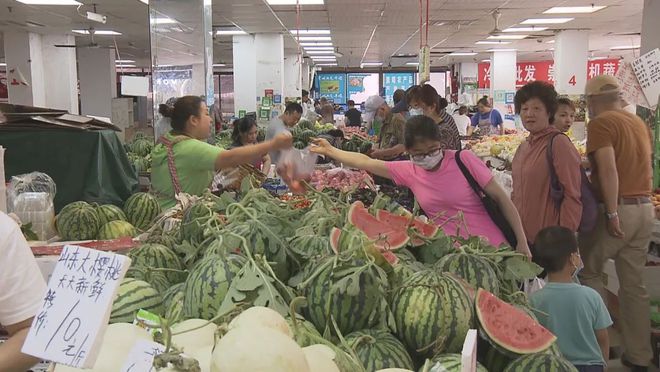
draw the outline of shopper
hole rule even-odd
[[[224,124],[225,124],[222,115],[221,104],[219,99],[216,99],[214,103],[211,108],[211,114],[215,128],[215,132],[218,133],[223,130]]]
[[[531,134],[518,148],[512,162],[513,191],[511,197],[521,216],[526,235],[530,243],[534,243],[536,234],[545,227],[554,226],[563,226],[576,233],[582,217],[581,190],[581,160],[578,152],[568,137],[562,134],[556,127],[551,125],[558,106],[557,94],[553,86],[545,82],[537,81],[526,85],[517,92],[514,100],[516,113],[520,115],[523,125]],[[559,202],[553,198],[551,191],[551,165],[557,177],[559,184],[563,189],[563,199]],[[549,164],[548,151],[550,144],[552,145],[552,164]]]
[[[230,149],[257,144],[258,127],[256,121],[251,117],[246,117],[238,119],[233,122],[233,129],[232,136],[233,142],[229,148]],[[269,171],[271,162],[268,154],[264,153],[260,159],[252,163],[254,168],[267,174]]]
[[[472,124],[468,129],[468,136],[472,136],[476,129],[481,136],[487,136],[500,134],[500,135],[504,134],[504,123],[501,115],[499,111],[493,108],[487,96],[483,96],[477,103],[477,108],[478,112],[472,117]]]
[[[261,158],[264,153],[292,147],[292,138],[288,131],[272,136],[272,140],[250,146],[245,146],[226,151],[203,142],[210,134],[212,121],[205,103],[197,96],[185,96],[178,99],[174,106],[164,114],[171,119],[173,130],[162,137],[152,153],[152,188],[159,197],[159,202],[164,209],[173,207],[176,203],[176,195],[183,192],[193,195],[200,195],[209,187],[216,171],[254,162]],[[303,112],[301,106],[296,104],[299,113]]]
[[[392,112],[401,116],[406,122],[410,117],[410,108],[407,99],[407,95],[412,87],[411,87],[404,91],[403,92],[403,96],[400,97],[400,93],[396,93],[402,90],[396,90],[393,96],[394,105],[392,109]]]
[[[652,180],[652,152],[650,130],[640,118],[622,109],[619,95],[621,90],[616,78],[604,75],[591,79],[586,86],[586,98],[590,116],[594,118],[588,125],[587,142],[587,151],[592,167],[592,179],[597,198],[603,203],[603,212],[594,231],[588,234],[580,234],[580,249],[585,266],[580,277],[582,283],[595,289],[604,297],[603,267],[607,259],[613,259],[620,285],[618,296],[621,314],[620,322],[624,352],[623,361],[632,365],[634,371],[646,371],[651,359],[649,299],[642,278],[652,231],[653,207],[650,199]]]
[[[334,125],[335,124],[334,115],[335,110],[333,104],[329,102],[325,102],[327,103],[321,105],[321,120],[322,124],[327,124],[329,123]]]
[[[453,117],[460,135],[463,136],[467,136],[467,130],[471,123],[471,120],[469,116],[467,116],[468,108],[465,106],[460,106],[457,114],[454,114]]]
[[[38,358],[27,355],[21,353],[21,349],[29,332],[33,318],[40,309],[47,287],[29,246],[16,222],[0,211],[0,322],[9,334],[9,339],[4,343],[0,345],[0,371],[19,372],[26,371],[39,362]]]
[[[442,228],[446,234],[453,236],[458,233],[461,237],[474,236],[483,236],[491,245],[498,246],[506,241],[504,235],[489,216],[480,198],[471,188],[456,161],[456,150],[444,150],[440,129],[433,119],[422,115],[410,118],[405,127],[405,147],[412,160],[388,162],[372,159],[362,154],[342,151],[331,146],[326,140],[315,140],[311,151],[332,158],[346,166],[362,169],[381,177],[393,180],[397,185],[409,187],[422,208],[432,220]],[[531,256],[519,216],[513,204],[500,185],[494,180],[490,171],[481,160],[469,151],[460,152],[460,158],[472,175],[489,196],[496,202],[514,231],[518,242],[516,250],[526,255]]]
[[[362,115],[360,111],[355,108],[355,103],[352,99],[347,102],[348,108],[344,115],[346,118],[346,126],[353,127],[360,127],[362,124]]]
[[[278,134],[283,133],[290,134],[290,128],[292,128],[300,121],[303,110],[300,104],[293,102],[286,105],[285,112],[278,117],[273,118],[270,122],[266,132],[266,140],[273,140]],[[270,159],[273,164],[277,164],[279,159],[280,153],[279,149],[274,149],[269,152]]]
[[[303,107],[303,111],[302,118],[303,118],[313,123],[316,123],[318,116],[315,110],[314,102],[309,98],[309,92],[306,90],[302,90],[302,101],[301,106]]]
[[[574,232],[565,228],[556,226],[546,228],[539,232],[536,244],[535,258],[547,272],[547,282],[544,287],[530,296],[530,301],[540,323],[557,337],[557,343],[563,356],[575,366],[579,372],[603,372],[609,360],[609,342],[608,329],[613,323],[602,299],[594,289],[576,283],[578,273],[583,266]]]
[[[402,89],[397,89],[393,94],[392,98],[393,102],[394,107],[395,106],[400,102],[405,99],[406,93],[406,91]]]
[[[405,122],[401,115],[395,115],[382,97],[375,95],[369,97],[365,103],[365,116],[368,122],[372,122],[372,128],[378,128],[379,144],[379,148],[371,153],[370,156],[375,159],[386,160],[393,160],[400,157],[405,153],[404,138],[404,132]]]
[[[410,106],[415,109],[420,110],[427,116],[433,119],[440,128],[440,134],[442,141],[442,149],[461,150],[460,135],[456,124],[453,118],[445,110],[448,104],[446,99],[440,97],[435,89],[431,85],[426,84],[414,86],[408,93],[407,99]]]
[[[553,124],[559,131],[564,133],[568,132],[573,124],[575,119],[576,109],[575,104],[569,98],[563,97],[558,99],[558,107],[557,112],[555,116]]]

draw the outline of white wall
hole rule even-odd
[[[46,107],[45,77],[44,72],[44,64],[52,63],[52,61],[44,60],[42,50],[42,38],[40,34],[28,33],[29,40],[31,73],[32,81],[31,79],[33,99],[33,106]]]
[[[112,118],[112,99],[116,97],[116,76],[114,51],[109,49],[94,49],[82,48],[77,50],[78,56],[78,68],[80,83],[80,94],[82,114]]]
[[[241,35],[233,37],[233,59],[234,97],[234,105],[235,115],[238,116],[239,110],[245,110],[249,112],[256,110],[256,98],[257,94],[256,85],[256,60],[255,41],[253,35]]]
[[[583,94],[586,84],[589,47],[589,33],[577,30],[568,30],[557,33],[555,47],[555,87],[558,93],[563,94]]]
[[[46,106],[50,108],[64,109],[74,114],[78,114],[79,110],[78,103],[78,78],[76,62],[76,49],[72,48],[57,48],[53,46],[57,44],[71,45],[75,44],[75,37],[71,35],[42,35],[42,51],[44,60],[43,69],[45,88],[45,96]]]
[[[645,0],[644,3],[641,38],[641,48],[640,52],[642,55],[656,48],[660,48],[660,24],[657,19],[660,19],[660,1],[656,0]]]
[[[33,105],[32,80],[32,69],[29,61],[31,60],[30,53],[29,34],[25,32],[18,32],[6,31],[4,34],[4,43],[5,59],[7,66],[8,78],[11,78],[10,69],[15,69],[21,73],[30,86],[16,85],[8,84],[9,103],[14,104],[29,105]]]
[[[460,69],[461,77],[470,77],[477,78],[478,76],[478,64],[473,62],[464,62],[460,64]]]
[[[302,74],[304,70],[304,65],[302,69],[301,68],[297,54],[292,54],[284,56],[284,78],[283,99],[284,101],[284,97],[300,97],[302,94]]]

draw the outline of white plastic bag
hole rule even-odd
[[[32,223],[32,229],[40,239],[45,241],[55,236],[54,220],[55,216],[54,199],[56,192],[56,186],[51,177],[44,173],[37,172],[33,172],[28,174],[19,175],[12,177],[8,190],[8,212],[16,214],[24,224]]]
[[[310,152],[309,147],[301,150],[293,148],[292,149],[282,150],[280,159],[277,165],[280,175],[285,174],[293,180],[300,180],[309,179],[314,171],[318,156],[317,154]]]
[[[535,278],[530,280],[526,280],[523,285],[524,286],[523,290],[527,296],[529,296],[535,292],[543,288],[546,284],[544,280],[539,278]]]

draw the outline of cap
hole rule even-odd
[[[620,92],[620,86],[618,81],[615,77],[608,75],[600,75],[593,78],[587,82],[585,90],[585,95],[587,96],[604,95],[602,94],[616,93]]]
[[[398,113],[405,112],[409,110],[409,106],[407,102],[407,99],[404,97],[393,107],[392,112],[394,113]]]
[[[364,104],[365,110],[365,115],[364,117],[366,122],[369,123],[372,121],[378,109],[386,103],[385,99],[378,95],[375,95],[368,97]]]

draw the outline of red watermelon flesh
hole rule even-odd
[[[369,213],[362,202],[358,201],[352,204],[349,210],[348,216],[348,220],[350,224],[356,227],[367,235],[368,239],[375,242],[376,247],[382,250],[396,250],[403,247],[408,243],[410,239],[405,228],[397,226],[391,226],[379,220]]]
[[[376,217],[379,221],[383,222],[389,226],[407,230],[409,227],[413,227],[417,233],[429,239],[434,237],[437,233],[439,228],[436,224],[424,222],[417,218],[414,219],[407,216],[397,215],[384,210],[378,210],[376,213]],[[424,244],[424,241],[418,238],[413,238],[412,243],[415,246],[420,246]]]
[[[541,352],[547,349],[556,341],[556,337],[548,330],[542,326],[534,319],[523,311],[503,301],[491,293],[480,288],[477,292],[475,304],[477,317],[482,328],[490,340],[502,348],[516,354],[529,354]]]
[[[335,227],[333,227],[331,231],[330,238],[330,243],[331,247],[335,253],[336,254],[340,253],[339,252],[339,243],[342,231],[339,229]]]

